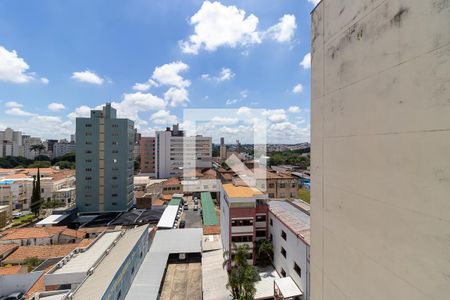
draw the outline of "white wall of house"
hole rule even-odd
[[[309,265],[308,261],[309,251],[309,246],[305,242],[286,226],[275,216],[269,211],[269,239],[272,238],[272,242],[274,254],[273,264],[277,271],[281,275],[283,269],[287,276],[290,276],[306,296],[307,290],[308,285],[307,278],[309,279]],[[294,268],[294,262],[300,269],[300,276]],[[282,254],[282,247],[286,252],[286,258]],[[283,231],[286,235],[286,240],[281,236]],[[304,299],[309,300],[304,295]]]

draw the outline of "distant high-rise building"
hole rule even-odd
[[[70,141],[71,143],[75,143],[76,142],[75,135],[76,134],[71,134],[70,137]]]
[[[139,142],[140,146],[140,171],[141,173],[150,174],[154,174],[155,172],[155,137],[141,137]]]
[[[28,159],[33,159],[39,154],[32,151],[30,149],[30,147],[34,145],[42,144],[42,142],[41,138],[37,137],[32,137],[28,135],[23,135],[22,138],[22,146],[20,147],[19,156],[22,156]]]
[[[132,158],[134,141],[134,122],[127,119],[117,119],[116,110],[108,103],[100,110],[92,110],[90,118],[76,118],[76,163],[77,169],[76,176],[77,194],[76,198],[78,211],[82,213],[93,212],[104,212],[123,211],[128,210],[134,203],[133,182],[134,163]]]
[[[20,152],[20,149],[22,145],[22,132],[18,131],[14,131],[14,130],[10,128],[6,128],[4,131],[0,131],[0,142],[2,145],[0,151],[0,157],[11,156],[19,156]]]
[[[221,137],[220,140],[220,145],[219,152],[220,160],[225,160],[227,157],[227,151],[226,146],[224,141],[224,137]]]
[[[53,145],[53,149],[52,154],[53,152],[53,158],[60,157],[68,153],[75,152],[76,150],[76,146],[75,142],[69,142],[65,139],[63,140],[61,140]]]
[[[166,178],[183,175],[184,168],[190,169],[199,168],[211,168],[212,164],[212,138],[210,137],[197,136],[191,137],[185,137],[183,131],[179,130],[178,124],[173,126],[172,131],[168,126],[165,131],[156,131],[156,165],[155,169],[157,178]]]
[[[322,0],[312,12],[311,148],[311,300],[395,300],[450,299],[450,56],[450,1],[415,0],[401,1]]]

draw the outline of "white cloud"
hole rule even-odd
[[[23,107],[23,105],[17,102],[13,101],[8,101],[10,102],[6,102],[5,105],[6,107],[11,108],[18,108]]]
[[[288,120],[288,118],[284,109],[274,109],[272,110],[266,110],[264,114],[267,118],[269,121],[276,123],[284,122]]]
[[[189,70],[189,66],[181,61],[172,62],[172,63],[161,65],[163,66],[156,67],[152,75],[152,79],[161,85],[175,86],[179,88],[186,87],[190,86],[191,82],[189,80],[185,80],[179,73]]]
[[[180,88],[172,87],[164,93],[164,98],[170,106],[174,107],[181,106],[186,106],[189,101],[188,91],[184,88]]]
[[[49,83],[49,79],[44,77],[40,78],[40,81],[44,84],[48,84]]]
[[[124,94],[122,101],[118,103],[113,101],[112,106],[118,110],[118,114],[119,116],[128,118],[137,122],[139,121],[138,113],[147,111],[163,109],[165,106],[164,100],[150,93],[146,93],[136,92],[137,93]]]
[[[178,123],[177,117],[176,116],[171,114],[170,111],[164,110],[159,110],[159,111],[151,115],[150,119],[154,124],[159,125],[170,125]]]
[[[276,24],[269,28],[264,34],[264,35],[269,37],[278,42],[287,42],[291,41],[295,34],[295,31],[297,27],[296,23],[296,19],[294,15],[284,15],[281,19],[280,17],[279,23]]]
[[[65,107],[62,103],[58,103],[54,102],[48,105],[48,109],[50,109],[52,111],[57,111],[65,109]]]
[[[288,112],[293,113],[299,113],[301,111],[300,107],[296,106],[292,106],[288,108]]]
[[[28,112],[25,111],[18,107],[13,107],[5,111],[5,113],[10,115],[17,116],[31,116],[35,115],[35,114]]]
[[[143,83],[136,83],[133,87],[132,86],[133,90],[142,91],[148,91],[151,87],[155,87],[159,85],[154,81],[155,80],[149,79],[147,82]]]
[[[103,84],[105,80],[98,75],[96,73],[89,70],[84,70],[86,71],[73,72],[72,77],[72,78],[81,82],[84,82],[97,85],[101,85]]]
[[[299,83],[293,87],[292,92],[298,94],[302,92],[303,90],[303,86]]]
[[[0,45],[0,81],[5,81],[15,83],[25,83],[29,82],[34,79],[34,73],[28,73],[29,66],[24,59],[18,56],[15,50],[9,51]]]
[[[222,117],[216,116],[211,119],[212,124],[215,125],[221,126],[226,125],[233,125],[238,123],[240,121],[236,118]]]
[[[310,69],[311,67],[311,53],[307,53],[304,57],[302,61],[300,62],[300,66],[301,66],[305,69]]]
[[[204,49],[207,51],[214,51],[218,48],[224,46],[234,47],[262,42],[256,29],[259,21],[257,17],[252,14],[247,16],[245,11],[234,6],[227,6],[223,5],[219,2],[204,1],[198,12],[192,16],[189,23],[194,26],[194,32],[187,41],[180,41],[180,47],[184,53],[198,54],[199,50]]]
[[[234,104],[238,102],[238,99],[227,99],[226,101],[226,105],[230,105]]]
[[[87,106],[83,105],[83,106],[78,107],[72,112],[68,114],[68,118],[70,119],[74,119],[78,117],[88,117],[90,116],[90,112],[92,108],[91,108]]]
[[[212,76],[208,74],[203,74],[201,77],[204,79],[209,80],[213,80],[219,82],[229,80],[235,76],[235,72],[234,74],[231,69],[227,68],[222,68],[220,74],[216,76]]]
[[[248,90],[242,90],[240,93],[241,98],[245,99],[246,98],[248,97]]]

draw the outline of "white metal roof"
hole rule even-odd
[[[106,233],[102,236],[91,246],[84,252],[78,254],[68,261],[65,265],[60,268],[55,270],[52,274],[58,274],[81,273],[87,273],[92,266],[102,257],[105,252],[113,243],[119,236],[121,232],[117,231],[115,232],[110,232]]]
[[[202,228],[182,228],[184,229],[161,230],[156,232],[152,245],[149,252],[186,253],[200,253],[202,250],[201,246],[203,230]]]
[[[284,277],[276,280],[275,281],[276,286],[278,287],[284,298],[288,298],[295,297],[303,295],[303,293],[298,287],[289,275],[288,277]]]
[[[256,282],[255,285],[256,292],[254,298],[255,299],[272,299],[274,295],[274,280],[276,280],[280,278],[277,272],[273,267],[274,266],[268,266],[263,270],[259,270],[259,275],[261,280]]]
[[[172,228],[174,224],[177,213],[179,208],[178,206],[168,205],[164,211],[157,225],[158,228]]]
[[[40,221],[35,225],[37,226],[41,226],[57,224],[61,221],[70,216],[67,214],[63,214],[61,215],[51,215],[44,219]]]
[[[228,280],[228,275],[226,270],[222,267],[224,259],[223,258],[223,250],[215,250],[202,253],[202,278],[203,300],[221,300],[230,299],[230,291],[226,287]]]

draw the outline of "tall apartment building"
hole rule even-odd
[[[155,147],[156,149],[155,141],[155,137],[140,137],[139,146],[140,144],[140,172],[144,174],[151,174],[149,175],[155,174]]]
[[[449,186],[450,170],[450,6],[449,1],[397,0],[399,1],[345,0],[340,1],[322,0],[312,13],[312,70],[311,103],[312,107],[311,226],[311,300],[448,299],[450,294],[450,190]]]
[[[10,128],[6,128],[4,131],[0,131],[0,157],[13,156],[19,156],[20,149],[22,146],[22,132],[18,131],[14,131],[14,130]]]
[[[41,138],[37,137],[32,137],[28,135],[23,135],[22,138],[22,146],[20,149],[19,156],[22,156],[28,159],[33,159],[39,154],[32,151],[30,149],[31,146],[34,145],[42,144],[42,142]]]
[[[224,141],[224,137],[222,137],[221,136],[220,141],[219,156],[221,161],[222,161],[226,160],[227,156],[227,151],[226,146]]]
[[[90,118],[76,118],[76,163],[77,167],[76,178],[76,200],[78,211],[82,213],[91,212],[101,212],[124,211],[130,208],[134,203],[133,182],[134,163],[132,158],[134,141],[134,122],[127,119],[117,119],[116,110],[108,103],[100,110],[92,110]]]
[[[212,164],[212,138],[210,137],[197,136],[193,137],[186,137],[183,131],[179,130],[178,124],[171,129],[169,127],[164,131],[156,131],[156,164],[155,169],[157,178],[167,178],[175,176],[182,176],[185,169],[206,168],[211,168]]]
[[[60,157],[68,153],[75,152],[76,150],[76,146],[75,142],[69,142],[66,140],[60,140],[60,141],[54,144],[53,147],[52,156],[53,158]]]

